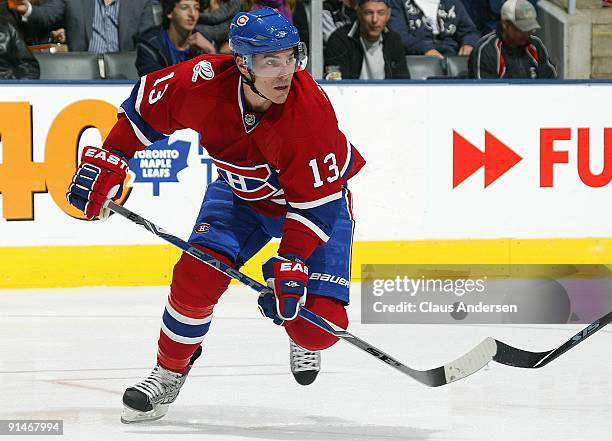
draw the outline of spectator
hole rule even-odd
[[[386,27],[390,14],[389,0],[357,0],[357,20],[352,24],[345,25],[335,31],[330,37],[325,49],[325,60],[326,70],[330,70],[330,66],[338,66],[343,79],[409,79],[403,47],[400,36]]]
[[[5,13],[0,14],[0,80],[30,79],[38,79],[40,75],[38,62],[30,52],[16,27],[11,22]]]
[[[309,32],[310,0],[297,0],[295,8],[293,12],[293,18],[294,24],[298,31],[300,37],[300,41],[304,42],[308,49],[310,44],[309,37],[310,37]]]
[[[279,11],[283,15],[293,24],[293,9],[295,8],[296,0],[245,0],[244,2],[245,6],[244,9],[249,10],[255,10],[267,7],[273,8]]]
[[[501,10],[504,0],[471,0],[472,18],[481,35],[485,35],[497,29],[499,25]],[[529,0],[533,5],[537,9],[537,4],[538,0]]]
[[[474,23],[475,23],[473,12],[473,4],[478,0],[462,0],[462,5],[463,3],[464,8]]]
[[[5,0],[0,0],[0,14],[4,14],[9,20],[20,32],[27,46],[52,43],[65,43],[65,37],[62,42],[63,33],[64,29],[58,29],[50,33],[48,30],[42,30],[38,28],[29,27],[25,25],[20,18],[20,14],[14,9],[9,9],[9,2]],[[38,5],[43,3],[47,0],[30,0],[33,5]]]
[[[480,35],[466,11],[461,0],[391,0],[392,11],[389,27],[400,34],[407,55],[425,55],[439,57],[458,55],[466,56],[470,54]]]
[[[49,30],[38,28],[34,28],[30,26],[25,26],[19,19],[19,27],[26,42],[29,46],[36,45],[54,43],[65,43],[65,30],[61,28],[49,32]],[[34,6],[38,6],[46,2],[46,0],[29,0]]]
[[[162,27],[147,32],[137,46],[136,67],[140,76],[142,76],[165,67],[179,63],[204,53],[214,53],[215,49],[211,42],[206,39],[202,34],[194,30],[200,14],[200,0],[161,0],[162,12]]]
[[[240,0],[206,0],[202,2],[203,4],[203,9],[200,13],[200,17],[196,29],[200,32],[218,48],[218,52],[228,54],[232,52],[229,49],[228,41],[229,27],[231,20],[235,14],[239,12],[241,4]]]
[[[356,6],[356,0],[324,0],[323,5],[322,25],[323,33],[323,41],[325,45],[332,33],[337,29],[345,25],[354,23],[357,19]]]
[[[87,51],[101,54],[122,51],[129,51],[134,50],[138,37],[154,26],[151,0],[48,0],[39,6],[33,6],[29,0],[25,0],[25,4],[16,9],[22,16],[22,20],[29,26],[50,31],[63,25],[66,30],[66,40],[71,51]]]
[[[506,0],[501,9],[501,20],[499,29],[481,38],[469,59],[469,73],[471,78],[482,79],[509,78],[519,78],[534,79],[538,78],[553,79],[557,76],[554,65],[550,61],[547,50],[542,41],[531,33],[540,27],[537,21],[535,8],[528,0]]]
[[[14,27],[19,28],[19,22],[18,15],[16,12],[9,8],[7,0],[0,0],[0,15],[10,22]]]

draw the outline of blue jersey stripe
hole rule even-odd
[[[150,143],[163,139],[165,136],[153,128],[140,116],[136,110],[136,104],[141,81],[138,81],[132,90],[130,95],[120,106],[127,117],[132,123]]]

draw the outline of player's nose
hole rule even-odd
[[[293,65],[287,65],[289,66],[285,66],[279,69],[278,76],[279,77],[285,77],[292,74],[295,70],[295,66]]]

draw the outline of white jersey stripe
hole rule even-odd
[[[329,236],[324,233],[318,226],[308,219],[293,212],[289,212],[286,217],[288,219],[292,219],[296,221],[301,223],[314,232],[323,242],[327,242],[329,240]]]
[[[352,209],[352,202],[351,198],[352,196],[350,192],[347,187],[344,196],[345,202],[346,204],[346,208],[350,219],[354,224],[354,219]]]
[[[206,317],[199,319],[188,317],[179,313],[171,306],[169,302],[167,302],[166,307],[166,311],[176,320],[184,324],[191,325],[202,325],[211,322],[212,318],[212,313]]]
[[[166,326],[162,320],[161,326],[162,332],[172,340],[179,343],[186,344],[197,344],[202,342],[205,336],[205,335],[198,337],[186,337],[178,335],[169,330]]]
[[[135,104],[135,109],[138,114],[142,116],[141,113],[140,108],[142,100],[144,93],[145,85],[147,77],[146,75],[141,78],[138,92]]]
[[[143,145],[147,147],[151,145],[152,143],[140,130],[130,119],[126,113],[126,117],[130,123],[131,126],[134,133],[138,139]],[[125,111],[120,107],[118,111],[118,113],[125,113]]]
[[[295,208],[300,209],[308,209],[317,207],[336,200],[342,198],[342,191],[325,197],[320,199],[308,202],[304,202],[300,203],[288,201],[289,205]]]

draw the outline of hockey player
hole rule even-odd
[[[350,265],[353,225],[350,194],[345,182],[365,164],[363,158],[339,130],[335,114],[327,97],[303,67],[306,61],[305,46],[300,42],[296,28],[275,10],[268,8],[237,14],[231,24],[229,37],[233,55],[204,55],[142,77],[120,109],[118,120],[101,147],[86,147],[67,196],[70,203],[84,212],[88,219],[109,216],[103,202],[119,195],[128,170],[127,161],[137,151],[179,129],[190,128],[200,132],[200,141],[218,168],[219,178],[208,186],[189,242],[237,269],[274,237],[281,237],[278,254],[263,263],[263,276],[274,293],[260,296],[257,302],[263,314],[285,329],[290,338],[290,364],[296,380],[304,385],[314,381],[320,365],[320,352],[338,340],[298,317],[300,304],[345,329],[349,324],[345,308],[349,301]],[[184,253],[174,267],[170,293],[163,315],[158,345],[157,364],[148,378],[125,390],[123,423],[160,419],[178,394],[194,361],[200,356],[202,342],[210,326],[214,306],[227,288],[230,278]]]

